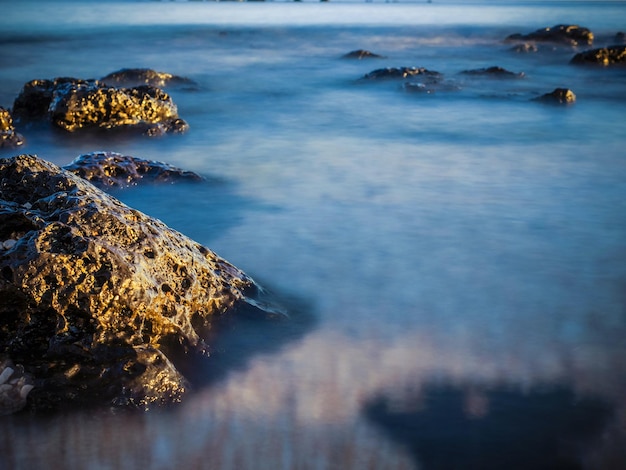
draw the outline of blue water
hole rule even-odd
[[[256,354],[216,384],[197,392],[171,413],[142,416],[62,417],[50,423],[7,421],[2,430],[12,436],[2,450],[15,468],[32,468],[56,457],[67,468],[341,468],[465,468],[459,461],[478,468],[494,468],[507,450],[525,465],[565,462],[583,468],[619,468],[625,462],[626,324],[626,69],[579,68],[567,64],[577,50],[558,48],[527,54],[513,53],[503,37],[561,23],[581,24],[593,30],[598,45],[610,43],[616,32],[626,30],[625,2],[246,3],[179,2],[48,2],[4,2],[0,26],[0,105],[9,108],[25,81],[62,76],[97,78],[124,67],[148,67],[192,78],[199,86],[168,90],[191,129],[187,134],[156,139],[70,136],[39,129],[21,129],[29,143],[21,150],[63,165],[82,153],[105,150],[167,162],[208,176],[207,185],[136,188],[115,194],[124,202],[156,217],[220,254],[281,296],[295,299],[315,320],[307,331],[278,350]],[[431,94],[409,93],[397,81],[367,82],[358,79],[374,69],[395,66],[424,67],[444,73],[448,87]],[[463,76],[458,72],[495,65],[526,74],[524,79],[499,80]],[[578,99],[572,106],[549,106],[531,100],[558,87],[572,88]],[[353,49],[369,49],[386,59],[349,61],[340,57]],[[459,414],[442,412],[428,400],[456,400],[444,410],[460,408]],[[471,448],[462,420],[480,443]],[[503,444],[491,434],[512,437]],[[454,458],[444,449],[460,449]]]

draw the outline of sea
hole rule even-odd
[[[30,153],[62,166],[84,153],[107,151],[164,162],[205,176],[202,184],[140,185],[113,193],[117,198],[203,244],[249,274],[279,302],[294,326],[279,335],[254,325],[233,333],[236,338],[217,347],[215,379],[194,389],[180,405],[136,414],[104,410],[48,416],[13,415],[0,418],[0,468],[127,469],[626,469],[626,67],[575,67],[572,56],[591,47],[539,44],[536,51],[519,52],[505,37],[561,24],[575,24],[591,29],[597,47],[614,43],[626,28],[626,1],[396,1],[264,2],[31,0],[0,2],[0,106],[10,108],[26,81],[56,77],[99,78],[123,68],[148,68],[189,78],[194,83],[166,88],[190,127],[188,133],[155,138],[124,134],[71,134],[40,127],[17,127],[27,140],[19,149],[0,149],[1,158]],[[386,67],[422,67],[443,74],[438,84],[418,77],[368,81],[364,75]],[[566,106],[536,99],[558,88],[572,89],[577,101]],[[462,73],[497,66],[524,76],[508,77]],[[343,55],[363,48],[381,58],[346,59]]]

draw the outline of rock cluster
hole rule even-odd
[[[615,45],[602,48],[598,48],[578,53],[572,58],[571,63],[576,64],[582,64],[607,66],[616,65],[622,65],[626,64],[626,45]]]
[[[133,129],[152,136],[167,133],[176,133],[185,132],[188,128],[187,123],[178,116],[177,108],[170,96],[160,89],[147,85],[130,88],[115,88],[95,80],[86,80],[71,78],[57,78],[53,80],[34,80],[25,84],[13,105],[13,118],[21,124],[42,119],[47,120],[57,127],[70,132],[87,129]]]
[[[594,40],[594,35],[588,28],[575,25],[565,25],[561,24],[550,27],[543,28],[527,34],[521,34],[519,33],[510,35],[504,40],[508,42],[527,41],[567,45],[571,46],[586,45],[592,45]]]
[[[113,187],[122,188],[136,185],[143,182],[160,183],[170,183],[182,181],[191,182],[203,181],[202,177],[198,174],[175,167],[166,163],[143,159],[124,155],[114,152],[94,152],[81,155],[63,168],[101,188],[108,188]]]
[[[119,405],[145,408],[179,401],[189,387],[190,362],[209,359],[211,341],[220,318],[231,318],[238,310],[261,318],[280,316],[277,312],[264,309],[255,299],[257,285],[250,277],[209,250],[156,220],[128,207],[81,178],[35,156],[23,155],[0,161],[0,354],[17,364],[21,364],[35,387],[10,396],[19,397],[30,391],[28,406],[35,410],[55,409],[67,406]],[[16,398],[14,405],[24,404]]]

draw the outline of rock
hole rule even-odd
[[[461,74],[475,76],[484,76],[498,78],[521,78],[526,75],[522,72],[517,73],[509,71],[501,67],[496,66],[492,66],[492,67],[462,71]]]
[[[16,132],[13,123],[12,117],[9,111],[2,107],[0,107],[0,148],[4,147],[11,148],[17,147],[23,145],[25,141],[22,135]]]
[[[159,88],[163,88],[173,85],[177,86],[184,85],[196,85],[194,81],[187,78],[178,76],[163,72],[159,72],[152,69],[144,68],[125,68],[107,75],[99,81],[110,86],[118,86],[131,87],[143,85],[147,85]]]
[[[0,250],[0,351],[12,361],[21,364],[36,386],[28,395],[28,408],[35,411],[68,407],[110,405],[146,408],[180,401],[189,388],[189,380],[197,371],[192,365],[196,361],[207,361],[222,318],[231,320],[241,314],[258,318],[282,317],[281,313],[260,303],[258,286],[250,277],[211,251],[154,219],[128,207],[83,179],[35,156],[23,155],[0,160],[0,240],[16,240],[8,249]]]
[[[616,33],[613,40],[614,44],[625,44],[626,42],[626,33],[620,31]]]
[[[519,41],[529,41],[544,42],[569,45],[572,46],[585,45],[589,45],[593,44],[594,36],[592,32],[587,28],[576,25],[554,25],[556,26],[543,28],[528,34],[513,34],[504,39],[506,42]]]
[[[85,80],[70,78],[58,78],[54,80],[34,80],[24,85],[23,89],[15,100],[13,108],[14,117],[21,123],[42,119],[48,120],[58,127],[70,132],[88,129],[133,129],[150,136],[184,132],[188,129],[187,123],[179,118],[176,106],[169,95],[158,88],[145,85],[133,88],[120,88],[110,87],[94,80]]]
[[[22,365],[16,366],[13,362],[8,359],[2,359],[0,362],[0,415],[5,415],[13,413],[25,407],[28,395],[34,387],[33,386],[31,377],[25,375]]]
[[[384,58],[384,56],[379,55],[366,50],[358,49],[360,50],[355,50],[348,53],[342,56],[342,58],[349,59],[358,59],[358,60],[370,58]]]
[[[514,46],[510,49],[514,52],[521,53],[531,53],[538,52],[538,48],[536,44],[532,43],[522,43]]]
[[[609,66],[616,65],[626,65],[626,45],[614,45],[608,47],[589,50],[576,54],[571,61],[572,64],[593,65]]]
[[[561,104],[573,104],[576,100],[576,96],[570,89],[564,88],[557,88],[549,93],[543,95],[535,99],[535,101],[540,101],[548,103]]]
[[[71,172],[101,188],[115,187],[122,188],[148,182],[157,183],[172,183],[181,181],[192,182],[197,182],[205,180],[198,174],[180,169],[165,163],[142,159],[113,152],[95,152],[81,155],[68,165],[62,168]]]
[[[435,71],[431,71],[424,68],[408,67],[400,67],[396,68],[385,68],[377,69],[361,77],[368,80],[389,79],[401,79],[414,77],[418,75],[431,78],[432,79],[439,79],[443,75],[440,73]]]

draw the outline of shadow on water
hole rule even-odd
[[[396,403],[388,397],[380,396],[368,403],[364,411],[367,418],[385,430],[393,440],[407,448],[420,468],[428,470],[461,469],[484,470],[498,469],[571,470],[587,468],[580,462],[586,447],[599,439],[603,430],[612,418],[613,410],[606,402],[590,398],[577,398],[570,389],[563,387],[535,387],[525,391],[510,386],[481,387],[444,384],[427,386],[411,400],[410,405]]]

